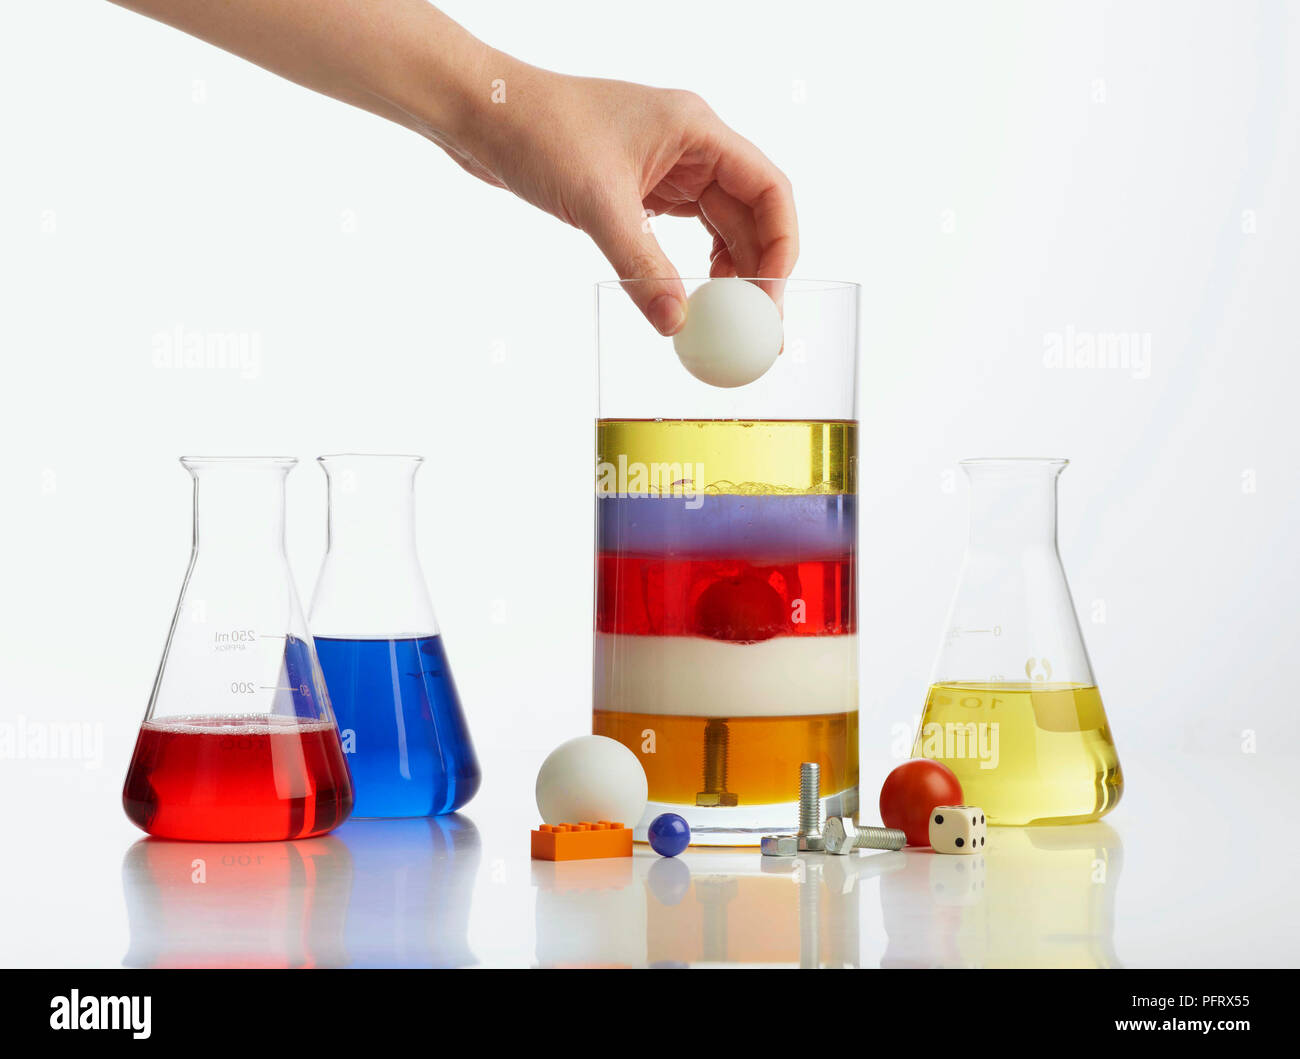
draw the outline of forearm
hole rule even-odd
[[[629,294],[663,335],[677,333],[685,318],[685,290],[646,222],[648,215],[697,216],[713,238],[710,271],[715,276],[760,276],[776,281],[789,275],[798,253],[797,225],[789,182],[757,148],[730,129],[697,96],[618,81],[572,77],[532,67],[485,45],[424,0],[113,0],[120,5],[169,24],[309,88],[397,122],[437,143],[470,174],[521,198],[589,234],[623,279],[646,280],[629,286]]]
[[[304,86],[402,124],[446,146],[461,142],[490,96],[492,80],[503,59],[425,0],[112,0],[122,6],[171,25]]]

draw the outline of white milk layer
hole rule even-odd
[[[596,633],[594,643],[594,707],[636,713],[706,717],[753,717],[827,714],[853,712],[858,709],[858,636],[779,637],[747,645],[693,637],[665,637]]]

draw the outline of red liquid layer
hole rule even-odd
[[[757,642],[777,636],[842,635],[856,633],[856,611],[854,561],[852,557],[773,564],[721,559],[683,559],[601,553],[596,558],[596,627],[599,632],[641,635],[696,636],[732,642]]]
[[[124,808],[131,821],[151,835],[162,838],[202,841],[260,841],[305,838],[325,833],[345,821],[353,805],[352,784],[336,728],[332,722],[303,721],[288,716],[180,717],[142,724],[123,793]]]

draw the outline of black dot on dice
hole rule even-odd
[[[980,842],[981,848],[985,843],[985,839],[986,838],[982,837],[980,838]]]
[[[936,814],[934,818],[934,823],[942,825],[944,817],[940,814]]]
[[[955,845],[959,848],[964,845],[964,839],[958,837],[955,841]]]
[[[975,826],[979,823],[975,816],[972,816],[972,825]]]
[[[985,821],[985,818],[983,814],[981,814],[980,818],[980,822],[982,825]]]

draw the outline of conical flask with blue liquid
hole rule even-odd
[[[424,459],[418,456],[344,454],[319,457],[328,482],[328,544],[308,618],[354,782],[354,818],[383,818],[434,816],[452,812],[466,804],[478,789],[481,774],[417,554],[414,511],[414,477]]]

